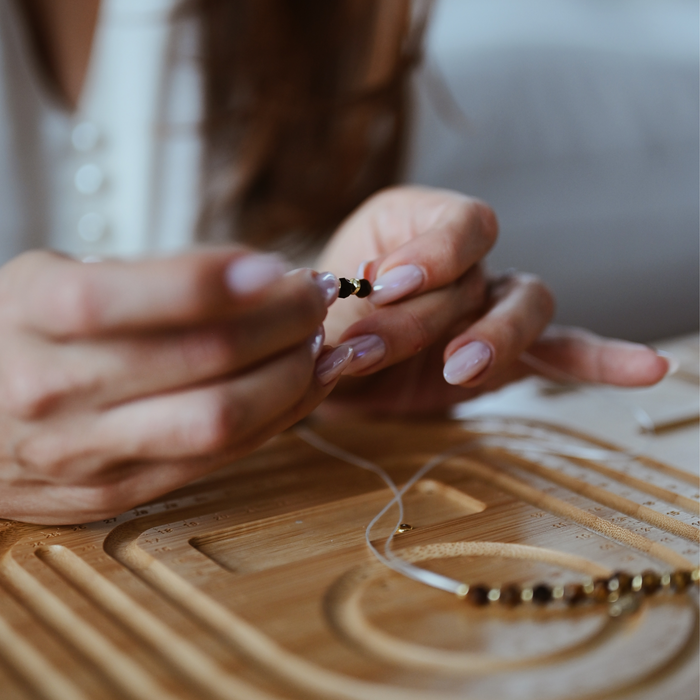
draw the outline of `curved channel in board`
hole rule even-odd
[[[387,573],[387,569],[376,561],[350,571],[338,580],[329,592],[325,608],[332,625],[356,646],[394,665],[460,676],[468,676],[511,671],[559,662],[585,652],[609,639],[612,634],[638,623],[636,615],[620,618],[611,618],[605,608],[594,611],[601,616],[601,624],[583,639],[542,655],[510,658],[477,652],[451,651],[409,642],[386,633],[369,621],[362,611],[362,597],[369,586]],[[401,558],[414,563],[442,559],[469,556],[493,557],[537,561],[572,570],[591,577],[609,576],[611,571],[584,558],[548,549],[522,545],[480,541],[431,544],[401,550]],[[507,616],[514,613],[506,611]]]
[[[71,646],[87,661],[100,671],[106,680],[126,696],[135,700],[177,700],[177,698],[160,685],[157,680],[127,653],[116,646],[92,625],[76,613],[62,600],[19,564],[13,557],[10,532],[2,540],[3,548],[0,552],[0,584],[42,623],[54,631],[63,641]],[[21,537],[22,527],[15,530],[16,540]]]

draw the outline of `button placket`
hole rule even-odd
[[[109,230],[109,222],[104,209],[104,197],[95,197],[104,190],[105,178],[104,168],[100,165],[97,157],[99,148],[103,145],[103,136],[100,129],[95,123],[88,120],[82,120],[75,125],[71,132],[70,139],[74,152],[77,156],[73,180],[74,190],[88,207],[78,206],[84,211],[78,216],[76,228],[79,238],[86,243],[94,245],[104,240]],[[81,163],[81,156],[87,156],[90,160]]]

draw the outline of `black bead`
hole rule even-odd
[[[342,277],[338,279],[340,283],[339,292],[339,298],[346,298],[353,294],[355,287],[348,279]]]
[[[482,585],[471,586],[466,597],[471,604],[477,606],[483,606],[489,603],[488,594],[489,589]]]
[[[533,588],[533,601],[539,604],[546,604],[551,600],[552,596],[552,591],[549,585],[543,584],[539,584]]]
[[[359,281],[359,289],[355,295],[360,298],[364,298],[368,296],[372,291],[372,286],[370,282],[364,278]]]

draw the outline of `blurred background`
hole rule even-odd
[[[601,333],[645,342],[698,330],[699,309],[699,2],[691,0],[438,0],[427,38],[425,63],[416,79],[416,111],[407,174],[409,182],[452,188],[484,199],[495,208],[501,222],[501,237],[489,260],[494,271],[512,268],[536,272],[550,285],[558,299],[557,322],[585,326]]]

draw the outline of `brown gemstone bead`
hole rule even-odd
[[[519,585],[515,584],[510,584],[501,589],[501,593],[499,601],[502,604],[508,607],[515,607],[521,603],[521,589]]]
[[[642,590],[645,595],[653,595],[660,587],[661,583],[659,574],[651,570],[647,570],[642,573]]]
[[[625,572],[620,571],[613,574],[613,575],[608,582],[608,591],[616,591],[621,595],[631,592],[632,576]],[[616,582],[616,585],[611,585],[612,581]]]
[[[691,571],[677,570],[671,574],[671,589],[677,592],[683,592],[688,588],[691,582]]]
[[[488,604],[489,600],[488,596],[489,588],[482,585],[471,586],[465,598],[474,606],[482,606]]]
[[[551,587],[546,584],[539,584],[533,588],[533,601],[538,604],[542,605],[546,604],[551,601],[552,597],[552,591]]]
[[[566,603],[572,606],[575,606],[580,604],[587,600],[587,596],[584,589],[583,585],[576,583],[565,585],[564,592],[564,599]]]
[[[597,603],[603,603],[608,601],[608,597],[609,593],[608,588],[608,579],[599,578],[601,579],[595,579],[593,591],[591,595],[591,599]]]

